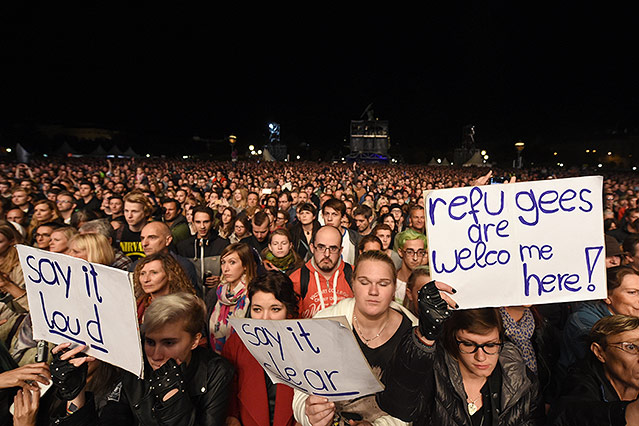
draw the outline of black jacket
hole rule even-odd
[[[388,414],[408,422],[412,421],[414,426],[427,425],[449,426],[473,425],[468,411],[466,397],[458,364],[439,344],[429,347],[421,343],[412,330],[404,336],[393,357],[382,379],[387,389],[377,395],[379,405]],[[506,342],[499,358],[501,384],[499,393],[493,393],[491,402],[493,426],[523,426],[540,424],[543,413],[538,406],[538,384],[531,372],[526,368],[519,350],[512,343]]]
[[[234,369],[228,361],[207,349],[199,347],[192,351],[192,357],[184,377],[186,391],[184,395],[171,397],[167,404],[158,404],[150,393],[148,380],[141,379],[130,373],[123,373],[122,382],[109,396],[107,404],[102,410],[98,420],[92,396],[88,397],[85,405],[72,415],[55,419],[54,424],[77,426],[93,425],[122,426],[128,425],[161,426],[223,426],[225,422]],[[150,366],[145,362],[145,375],[150,374]]]
[[[200,249],[202,246],[204,249],[204,257],[216,256],[220,254],[229,243],[227,239],[220,238],[216,230],[211,230],[208,238],[201,239],[196,237],[198,235],[193,235],[178,243],[177,248],[178,255],[191,259],[199,258],[201,254]]]
[[[312,256],[310,249],[310,241],[306,241],[306,238],[304,233],[302,224],[299,222],[295,222],[289,229],[291,237],[291,242],[295,250],[299,255],[305,262],[309,260]],[[315,219],[312,224],[313,229],[312,234],[316,234],[314,233],[322,226]]]
[[[591,354],[571,368],[568,378],[563,381],[562,389],[558,400],[552,405],[549,415],[549,424],[556,426],[578,425],[583,426],[622,426],[626,425],[625,410],[629,402],[621,401],[612,385],[605,376],[602,364]]]

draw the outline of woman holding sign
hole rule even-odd
[[[378,402],[384,410],[416,426],[436,424],[440,426],[455,425],[539,425],[543,416],[543,411],[538,405],[538,384],[534,375],[526,366],[520,351],[510,342],[504,343],[504,327],[498,310],[492,308],[451,311],[447,306],[456,307],[456,303],[446,295],[455,291],[444,283],[430,281],[419,293],[419,325],[404,336],[383,379],[386,389],[378,395]]]
[[[263,368],[250,353],[237,334],[233,333],[224,346],[222,355],[234,365],[236,372],[226,426],[260,426],[264,425],[283,426],[291,426],[295,424],[292,408],[293,391],[291,387],[281,384],[273,384]],[[292,283],[288,276],[278,271],[269,271],[250,282],[248,297],[250,302],[248,313],[252,319],[279,320],[297,318],[299,296],[294,292]]]
[[[393,261],[382,251],[367,251],[360,255],[354,269],[353,284],[354,297],[344,300],[317,313],[314,318],[322,318],[338,316],[345,316],[352,328],[357,342],[371,367],[380,375],[385,375],[395,347],[400,343],[403,335],[408,333],[417,323],[417,319],[410,311],[394,301],[395,288],[397,276]],[[374,395],[349,401],[329,402],[326,398],[308,395],[295,390],[293,406],[296,420],[303,425],[321,426],[332,425],[335,420],[341,425],[350,425],[349,420],[367,422],[361,424],[384,425],[406,425],[402,420],[392,417],[377,406]]]
[[[136,424],[173,426],[200,425],[223,425],[226,417],[233,368],[225,359],[198,345],[205,322],[205,305],[197,296],[186,293],[177,293],[157,298],[148,308],[142,328],[144,352],[144,380],[128,372],[123,372],[119,384],[108,397],[106,404],[98,414],[92,393],[85,392],[87,361],[93,361],[92,357],[82,356],[83,345],[69,350],[69,344],[58,345],[54,350],[54,358],[51,369],[56,395],[66,401],[67,415],[54,420],[56,424],[73,425],[93,425],[97,424],[128,425]]]

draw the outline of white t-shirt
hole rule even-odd
[[[406,290],[406,282],[402,281],[398,278],[396,281],[396,288],[394,300],[399,304],[403,304],[405,298]]]

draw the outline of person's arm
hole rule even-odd
[[[433,369],[435,354],[435,345],[444,322],[449,318],[451,312],[449,307],[456,308],[457,304],[447,295],[456,292],[453,288],[443,283],[432,281],[422,288],[419,293],[419,326],[414,328],[403,336],[392,357],[382,379],[385,385],[385,390],[377,394],[377,400],[381,408],[392,416],[405,421],[414,421],[428,412],[430,404],[434,400],[435,384]]]
[[[22,387],[26,389],[34,390],[38,389],[37,381],[45,385],[49,384],[51,377],[47,364],[43,362],[40,363],[29,364],[1,373],[0,374],[0,389],[5,389],[15,387]]]

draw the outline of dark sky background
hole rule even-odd
[[[101,9],[44,7],[37,9],[2,6],[0,28],[3,77],[0,81],[1,128],[12,129],[18,123],[50,123],[105,126],[143,135],[156,135],[158,141],[197,135],[218,140],[235,133],[243,145],[263,141],[269,120],[280,122],[283,141],[293,148],[308,142],[313,148],[338,150],[348,137],[350,120],[358,118],[370,102],[378,119],[389,120],[393,146],[408,158],[414,151],[445,152],[460,143],[463,125],[475,124],[479,144],[493,150],[510,150],[517,139],[544,146],[614,130],[639,128],[638,57],[636,19],[624,8],[560,4],[514,8],[507,2],[472,2],[453,10],[433,10],[429,4],[424,12],[405,7],[350,12],[318,3],[283,8],[263,6],[258,10],[245,5],[243,10],[193,10],[105,7]]]

